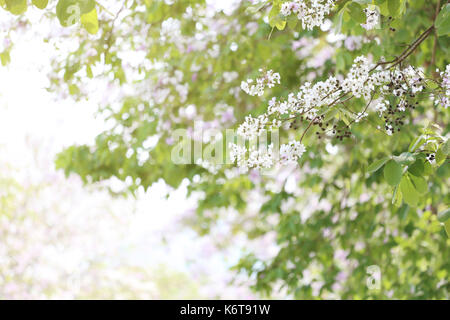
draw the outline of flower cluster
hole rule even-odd
[[[370,76],[369,74],[372,67],[371,63],[369,62],[367,58],[363,56],[360,56],[355,59],[353,64],[346,78],[343,82],[342,87],[344,92],[351,92],[354,96],[358,98],[362,96],[367,100],[370,96],[375,84],[379,84],[379,77]],[[384,78],[389,74],[385,72],[379,75]]]
[[[274,73],[273,70],[270,70],[265,73],[263,77],[256,79],[256,81],[252,79],[248,79],[247,81],[241,81],[241,89],[248,94],[252,96],[263,96],[265,87],[271,88],[275,86],[275,84],[280,84],[280,77],[279,73]],[[262,72],[261,68],[259,71]]]
[[[427,161],[429,161],[430,164],[435,164],[436,162],[435,156],[436,157],[435,153],[428,153],[426,157]]]
[[[252,168],[270,168],[273,163],[273,144],[270,144],[267,149],[261,148],[257,148],[253,146],[247,149],[245,145],[240,145],[232,143],[229,144],[230,152],[230,158],[232,162],[236,162],[238,166],[242,169],[246,171]]]
[[[239,126],[238,130],[237,131],[238,134],[249,139],[253,139],[258,137],[262,132],[262,131],[266,129],[266,126],[268,122],[268,116],[266,113],[255,118],[250,115],[245,118],[245,122]]]
[[[367,30],[371,30],[375,28],[379,23],[379,14],[377,10],[372,10],[368,8],[366,8],[363,10],[366,15],[366,22],[365,24],[361,24],[362,27]]]
[[[302,27],[311,30],[316,26],[322,26],[325,16],[329,14],[331,10],[335,3],[335,0],[294,0],[282,4],[280,12],[283,16],[288,16],[292,14],[296,14],[298,18],[302,21]]]
[[[246,146],[232,143],[229,144],[230,152],[230,158],[232,162],[236,162],[239,167],[243,170],[246,171],[253,168],[259,169],[264,168],[270,168],[276,164],[285,165],[298,163],[298,161],[306,150],[305,146],[301,142],[292,139],[289,143],[280,145],[279,153],[275,152],[273,144],[269,144],[267,148],[261,145],[258,149],[255,145],[248,148]]]
[[[317,114],[319,106],[331,104],[340,94],[342,88],[338,79],[334,77],[330,77],[325,81],[321,81],[313,85],[309,82],[307,82],[301,87],[297,93],[290,93],[287,100],[283,101],[274,98],[269,102],[268,115],[281,116],[285,115],[289,117],[301,114],[303,116],[307,119],[311,120],[315,118]]]
[[[387,106],[389,106],[389,101],[380,99],[379,98],[376,102],[375,100],[374,106],[375,110],[379,113],[380,117],[381,117],[383,113],[387,110]]]
[[[284,164],[297,163],[298,159],[302,156],[306,149],[303,144],[298,141],[292,140],[287,144],[285,144],[281,145],[280,150],[280,160],[281,164]]]
[[[450,105],[450,65],[447,65],[446,68],[445,72],[440,72],[438,68],[436,71],[440,76],[442,80],[441,83],[442,92],[437,93],[432,96],[432,98],[434,101],[435,105],[440,105],[446,108]]]
[[[384,127],[386,134],[391,135],[404,124],[404,112],[409,108],[414,109],[415,105],[411,100],[415,98],[416,94],[424,90],[425,84],[423,70],[410,66],[403,68],[399,66],[383,68],[383,63],[375,65],[363,56],[359,56],[355,60],[346,77],[342,79],[332,76],[324,81],[320,81],[314,84],[308,82],[302,85],[296,93],[290,93],[286,99],[273,98],[269,101],[267,112],[257,117],[247,116],[238,129],[238,134],[246,139],[256,139],[269,129],[279,128],[285,123],[291,122],[290,127],[298,127],[296,122],[305,120],[309,123],[308,127],[317,126],[319,130],[316,134],[321,138],[320,130],[328,136],[334,136],[339,140],[350,137],[349,127],[351,123],[357,123],[369,116],[368,109],[372,106],[385,123]],[[281,145],[279,158],[274,157],[273,154],[252,148],[248,149],[244,146],[231,146],[234,160],[237,160],[239,166],[246,168],[255,168],[265,167],[277,161],[281,164],[296,162],[305,150],[300,141],[291,140],[287,145]],[[324,115],[337,105],[353,98],[360,98],[364,100],[366,107],[358,112],[348,111],[347,115],[353,117],[352,121],[342,128],[335,124],[327,129],[329,123],[325,119]],[[264,86],[268,77],[257,80],[258,89],[246,86],[249,82],[242,84],[249,93],[264,91]],[[449,67],[442,75],[444,87],[448,88],[448,75]],[[390,105],[387,96],[394,96],[397,105]],[[246,160],[247,151],[250,155]]]
[[[326,80],[318,82],[314,85],[308,82],[301,86],[297,93],[290,93],[286,100],[278,100],[274,97],[269,101],[267,113],[259,116],[258,118],[248,117],[238,130],[240,134],[252,138],[256,136],[269,124],[280,126],[269,117],[273,117],[277,120],[301,116],[309,120],[316,119],[318,113],[322,108],[331,107],[343,96],[350,94],[357,98],[363,97],[367,102],[371,99],[376,89],[379,88],[381,97],[390,94],[400,98],[398,109],[405,112],[407,104],[405,96],[410,97],[424,89],[423,82],[423,73],[421,69],[417,69],[410,66],[404,69],[384,70],[381,66],[375,67],[364,55],[356,58],[348,74],[342,81],[332,76]],[[381,114],[387,110],[386,100],[382,98],[375,108]],[[365,111],[357,114],[355,120],[360,120],[366,116]]]
[[[181,37],[181,22],[177,19],[171,18],[171,17],[166,20],[162,22],[161,26],[160,37],[162,42],[177,42]]]

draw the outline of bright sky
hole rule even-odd
[[[69,99],[55,102],[52,93],[46,92],[45,87],[48,82],[45,70],[49,63],[48,56],[52,55],[52,47],[40,38],[30,34],[26,34],[14,41],[11,64],[6,67],[0,67],[0,153],[3,161],[10,163],[18,169],[16,179],[21,182],[38,180],[42,172],[36,171],[36,157],[30,147],[30,140],[49,151],[47,173],[54,171],[51,161],[54,155],[64,147],[72,144],[91,143],[104,126],[103,121],[93,118],[98,105],[87,101],[75,103]],[[128,211],[123,213],[129,216],[129,231],[117,246],[127,249],[118,257],[132,265],[150,266],[165,263],[187,273],[193,272],[192,266],[205,268],[205,273],[211,275],[216,283],[210,284],[220,289],[231,275],[227,268],[235,263],[239,252],[239,248],[226,254],[213,251],[208,238],[200,238],[192,231],[175,227],[180,216],[187,209],[193,207],[194,201],[186,199],[186,186],[171,192],[169,200],[164,198],[168,190],[164,183],[158,183],[137,200],[131,199],[122,201],[123,208]],[[87,197],[93,196],[88,190],[80,187]],[[163,236],[169,241],[164,245],[162,241]],[[72,179],[68,183],[80,184]],[[132,213],[132,207],[136,207],[136,214]],[[0,18],[4,14],[3,9]]]

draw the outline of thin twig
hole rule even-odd
[[[432,30],[434,29],[434,25],[425,30],[412,44],[411,44],[397,57],[393,60],[389,61],[385,61],[379,62],[368,72],[370,72],[374,71],[377,67],[384,65],[393,64],[387,68],[391,68],[397,65],[407,58],[429,35]]]

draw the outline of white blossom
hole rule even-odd
[[[245,160],[246,156],[247,150],[245,146],[241,146],[230,142],[229,146],[230,152],[229,151],[230,156],[230,160],[233,162],[237,162],[238,166],[241,167],[246,167],[247,169],[247,164]]]
[[[223,75],[224,81],[227,83],[229,83],[233,81],[238,78],[239,74],[235,71],[230,71],[232,72],[224,72]]]
[[[252,79],[248,79],[247,81],[241,81],[241,89],[248,94],[252,96],[263,96],[265,87],[271,88],[275,86],[275,84],[280,84],[280,77],[279,73],[274,73],[273,70],[270,70],[265,73],[263,77],[256,79],[256,81]]]
[[[440,105],[446,108],[450,106],[450,65],[446,65],[446,70],[442,72],[438,69],[436,71],[440,76],[442,80],[441,82],[441,86],[442,92],[438,92],[432,95],[431,97],[435,104],[436,105]]]
[[[291,127],[291,120],[295,121],[300,118],[311,122],[321,120],[317,115],[326,113],[328,108],[332,108],[344,97],[351,99],[352,97],[363,98],[368,104],[362,111],[352,111],[355,115],[353,122],[357,123],[369,116],[368,110],[374,109],[385,121],[384,127],[386,134],[392,135],[402,121],[400,116],[393,120],[391,115],[398,111],[405,111],[410,106],[410,100],[415,94],[424,90],[425,86],[423,69],[410,66],[406,67],[384,68],[380,65],[374,65],[367,57],[359,56],[354,61],[352,66],[346,76],[341,80],[333,76],[314,84],[307,82],[302,85],[297,92],[292,92],[284,99],[271,98],[268,103],[267,112],[257,117],[247,116],[238,129],[238,134],[246,139],[256,139],[265,130]],[[263,95],[265,86],[270,87],[281,81],[271,69],[265,76],[256,80],[256,83],[251,79],[241,85],[245,91],[253,95]],[[288,144],[281,145],[279,164],[296,163],[306,149],[300,141],[291,140]],[[275,161],[273,156],[263,155],[256,149],[248,150],[244,149],[238,149],[241,153],[249,151],[252,161],[242,164],[248,167],[264,167]],[[449,82],[448,78],[449,68],[447,67],[446,73],[442,73],[442,86],[448,91]],[[387,95],[393,95],[399,98],[395,107],[390,106]],[[324,130],[324,135],[331,136],[336,135],[336,130]]]
[[[301,157],[306,150],[305,146],[301,143],[300,142],[295,140],[291,140],[288,144],[285,144],[281,145],[280,150],[280,163],[283,164],[297,163],[298,159],[301,158]]]
[[[368,116],[368,113],[366,112],[359,112],[356,117],[355,120],[356,123],[360,122],[360,121]]]
[[[387,109],[388,104],[389,106],[389,102],[386,100],[382,100],[384,101],[377,101],[374,103],[375,107],[375,110],[379,113],[380,117],[382,116],[383,112],[385,112]]]
[[[248,139],[252,139],[257,138],[265,129],[266,131],[266,126],[268,123],[268,117],[266,113],[255,118],[250,115],[246,117],[244,123],[241,124],[237,130],[237,133],[242,136],[247,138]]]
[[[379,23],[379,14],[377,10],[367,8],[363,10],[366,15],[366,22],[365,24],[361,24],[362,27],[367,30],[371,30],[375,28]]]
[[[263,147],[258,148],[255,146],[253,146],[248,149],[244,146],[238,145],[239,144],[229,143],[230,153],[230,160],[237,163],[237,164],[242,170],[246,171],[249,169],[255,168],[259,169],[264,168],[269,168],[274,165],[273,154],[273,144],[268,145],[267,149]]]
[[[178,42],[181,37],[181,22],[177,19],[171,18],[171,17],[166,20],[162,22],[160,34],[160,38],[162,42]]]
[[[386,133],[391,136],[392,134],[393,136],[393,129],[392,125],[388,124],[386,124],[385,127]]]
[[[287,16],[293,14],[297,15],[298,19],[302,21],[302,27],[305,29],[312,30],[314,27],[323,25],[325,16],[329,14],[331,10],[335,3],[335,0],[295,0],[293,1],[284,2],[281,7],[280,14]]]
[[[435,164],[436,162],[436,155],[435,153],[431,153],[429,154],[428,154],[426,158],[429,162],[431,164]]]

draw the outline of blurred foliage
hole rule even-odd
[[[80,214],[76,205],[76,195],[81,185],[63,180],[21,185],[13,177],[14,169],[1,163],[0,190],[0,299],[183,299],[202,298],[204,293],[200,292],[199,276],[194,279],[186,274],[166,265],[155,265],[150,268],[126,263],[116,258],[119,252],[116,247],[111,253],[109,248],[115,244],[109,243],[105,246],[105,239],[112,242],[117,241],[99,225],[104,226],[120,235],[127,224],[113,216],[113,202],[103,204],[104,210],[97,212],[91,212],[99,215],[83,217],[82,225],[76,224]],[[101,206],[102,197],[97,195],[94,205]],[[85,201],[91,200],[86,194],[81,199]],[[67,201],[67,194],[71,194],[72,198]],[[68,206],[61,205],[63,198]]]
[[[336,298],[353,299],[384,298],[449,299],[449,240],[437,214],[443,220],[449,203],[448,110],[433,104],[425,94],[419,97],[415,109],[408,112],[402,130],[389,137],[377,127],[384,124],[373,111],[365,121],[351,125],[352,138],[342,141],[336,139],[318,140],[311,131],[303,140],[308,147],[297,168],[285,168],[275,175],[262,175],[257,172],[241,175],[233,166],[177,165],[170,160],[173,148],[172,133],[180,127],[194,131],[194,121],[223,131],[240,123],[247,114],[257,115],[264,112],[268,103],[239,91],[240,82],[257,74],[259,68],[273,69],[281,74],[282,86],[271,89],[270,96],[286,96],[305,82],[324,80],[331,74],[344,74],[359,55],[369,55],[376,61],[395,58],[425,30],[435,23],[435,31],[404,61],[436,77],[435,69],[444,70],[448,62],[449,5],[441,1],[339,0],[329,17],[333,21],[329,29],[303,30],[297,21],[286,20],[278,12],[283,1],[263,1],[255,5],[243,0],[231,14],[206,11],[204,1],[126,1],[114,11],[96,4],[98,27],[91,10],[82,10],[81,23],[88,31],[74,27],[70,41],[78,41],[78,48],[67,56],[52,60],[51,91],[70,93],[74,99],[89,98],[89,85],[99,81],[107,82],[111,91],[102,93],[107,101],[100,106],[99,114],[112,126],[97,137],[93,145],[71,146],[58,156],[55,164],[69,174],[76,173],[87,183],[94,183],[115,177],[127,183],[123,193],[134,193],[141,188],[146,189],[160,179],[175,188],[188,178],[191,194],[201,194],[196,215],[189,220],[190,225],[203,235],[225,221],[232,225],[230,238],[242,233],[254,240],[275,231],[278,253],[271,257],[261,257],[252,252],[242,258],[236,268],[254,280],[254,290],[269,295],[282,289],[295,298]],[[360,99],[328,116],[338,126],[348,124],[351,114],[363,109],[364,101]],[[374,4],[381,14],[381,28],[368,31],[361,27],[364,17],[361,10]],[[366,284],[368,266],[379,266],[381,273],[381,289],[372,291]],[[0,0],[0,4],[14,14],[23,14],[27,2]],[[300,137],[306,124],[281,132],[285,136]],[[170,17],[180,22],[180,34],[175,27],[166,33],[163,26]],[[70,25],[58,9],[73,2],[60,0],[55,12],[63,25]],[[234,120],[224,119],[226,106],[232,106]],[[431,164],[425,157],[429,152],[436,153],[436,161]],[[358,39],[359,46],[349,46],[348,40]],[[343,34],[345,38],[331,37],[333,31]],[[239,213],[232,219],[227,218],[231,211]],[[294,187],[287,188],[287,181],[294,182]],[[257,193],[259,201],[252,200]]]

